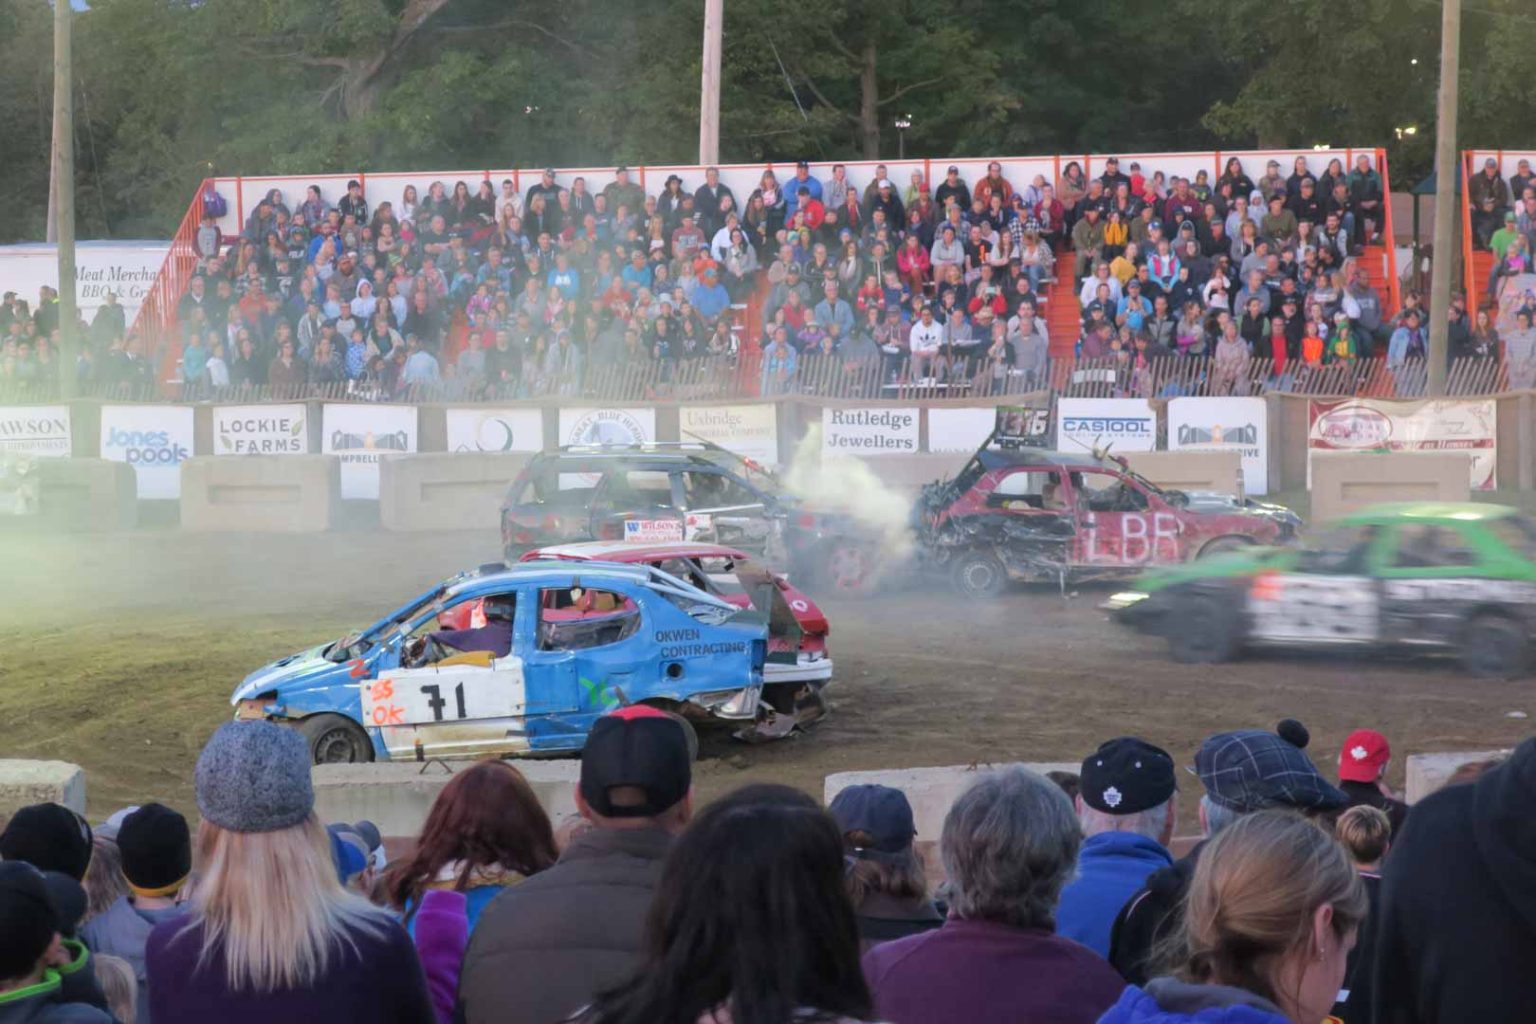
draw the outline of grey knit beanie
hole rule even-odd
[[[194,774],[197,806],[202,818],[226,830],[245,833],[271,832],[298,825],[311,813],[314,801],[307,744],[295,730],[266,721],[227,722],[214,733],[200,754]]]

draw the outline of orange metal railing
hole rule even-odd
[[[1461,189],[1459,205],[1462,222],[1462,234],[1463,284],[1470,308],[1475,310],[1479,306],[1474,260],[1474,241],[1472,228],[1470,198],[1470,180],[1469,163],[1472,158],[1470,152],[1462,152],[1459,169]],[[1436,210],[1436,215],[1440,216],[1440,211]]]
[[[160,381],[172,381],[181,353],[181,345],[175,329],[179,302],[196,268],[197,262],[196,237],[203,215],[203,196],[213,182],[205,178],[200,184],[188,209],[172,238],[165,260],[129,331],[149,346],[145,356],[158,364]]]
[[[1385,238],[1386,260],[1389,279],[1391,310],[1394,313],[1401,308],[1400,279],[1396,253],[1396,245],[1393,223],[1390,178],[1386,150],[1378,148],[1375,152],[1383,189],[1382,201],[1384,209],[1383,231]]]

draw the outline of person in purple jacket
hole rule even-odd
[[[865,955],[862,964],[873,994],[877,1016],[894,1024],[979,1024],[983,1022],[1028,1021],[1032,1024],[1091,1024],[1114,1003],[1125,983],[1105,961],[1085,947],[1054,934],[1054,915],[1061,889],[1073,873],[1082,836],[1071,802],[1055,783],[1017,764],[984,776],[958,798],[946,816],[940,836],[940,852],[951,895],[949,918],[941,928],[880,945]]]
[[[343,888],[332,861],[328,835],[315,814],[307,745],[296,731],[269,722],[229,722],[217,730],[202,751],[194,773],[196,801],[202,820],[196,839],[199,874],[187,917],[159,924],[148,938],[146,956],[150,1011],[155,1024],[262,1024],[279,1021],[369,1022],[373,1024],[437,1024],[422,970],[409,935],[389,914]]]

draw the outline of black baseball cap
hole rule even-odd
[[[1080,794],[1085,804],[1108,815],[1129,815],[1155,807],[1167,801],[1175,793],[1176,785],[1173,759],[1165,750],[1137,737],[1120,737],[1107,741],[1082,762],[1080,774]]]
[[[912,809],[902,790],[878,784],[861,784],[847,787],[835,796],[828,809],[842,833],[865,832],[871,837],[870,846],[855,851],[856,855],[868,859],[880,859],[880,854],[901,854],[910,848],[916,833]]]
[[[612,818],[653,817],[676,805],[687,796],[691,786],[692,751],[686,727],[678,718],[658,709],[643,705],[630,705],[599,718],[592,727],[582,754],[579,788],[584,801],[599,815]],[[611,802],[611,790],[623,787],[640,789],[646,797],[642,803],[617,805]]]
[[[1242,813],[1274,807],[1302,810],[1330,810],[1348,805],[1348,796],[1324,779],[1302,749],[1306,729],[1285,728],[1277,733],[1260,730],[1241,730],[1217,734],[1207,739],[1196,753],[1195,771],[1211,799],[1221,806]]]
[[[809,164],[807,160],[801,159],[796,162],[796,168],[804,168],[809,169]]]

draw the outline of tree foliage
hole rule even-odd
[[[537,7],[512,0],[94,0],[76,19],[77,203],[83,236],[163,237],[173,229],[197,181],[206,175],[429,168],[691,162],[696,154],[702,0],[571,0]],[[1295,0],[1279,7],[1262,0],[1171,0],[1162,6],[1095,0],[728,0],[723,58],[721,147],[726,162],[895,156],[897,115],[911,121],[903,141],[908,155],[945,156],[1315,144],[1390,145],[1398,184],[1427,172],[1432,150],[1440,10],[1435,0]],[[46,0],[0,0],[0,170],[13,198],[0,240],[39,238],[44,234],[51,118],[51,9]],[[1461,136],[1469,146],[1535,145],[1536,94],[1530,87],[1529,54],[1536,51],[1536,15],[1528,0],[1483,0],[1463,18]]]

